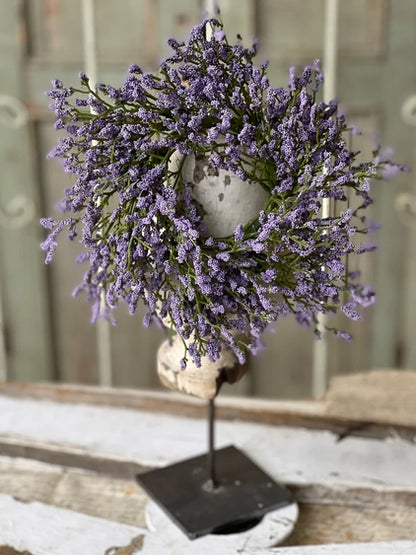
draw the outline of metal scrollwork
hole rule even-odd
[[[407,192],[397,195],[395,202],[395,207],[403,223],[407,225],[416,226],[416,194]]]
[[[10,128],[16,129],[24,126],[27,122],[29,117],[28,110],[24,103],[17,98],[9,95],[1,94],[0,97],[0,123]]]
[[[18,194],[8,202],[6,206],[0,208],[0,226],[9,229],[19,229],[24,227],[30,223],[34,218],[35,214],[35,207],[32,199],[22,194]],[[0,124],[13,129],[17,129],[22,127],[27,123],[29,116],[27,108],[24,103],[17,98],[9,95],[0,94]]]
[[[33,221],[35,214],[35,206],[32,199],[24,195],[21,194],[16,196],[7,204],[5,208],[0,208],[0,226],[9,229],[21,229]]]
[[[416,95],[411,95],[404,101],[402,105],[401,112],[402,118],[405,123],[412,126],[416,126]]]

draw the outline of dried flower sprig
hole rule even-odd
[[[121,89],[101,84],[92,89],[87,76],[80,74],[81,88],[67,88],[57,80],[48,94],[57,117],[56,128],[66,132],[50,155],[63,159],[65,170],[76,176],[75,184],[66,190],[61,208],[74,215],[58,222],[48,217],[41,222],[51,233],[41,246],[47,251],[46,262],[51,261],[60,231],[68,227],[70,240],[79,236],[85,250],[77,262],[87,261],[89,266],[75,294],[84,290],[93,307],[93,320],[103,311],[106,315],[123,300],[133,315],[140,299],[149,307],[143,323],[148,326],[153,317],[170,324],[184,340],[189,340],[182,363],[185,367],[188,353],[198,366],[202,355],[216,361],[223,347],[232,348],[241,362],[249,351],[254,351],[267,325],[292,312],[301,325],[312,327],[318,336],[317,314],[341,311],[354,320],[360,317],[356,307],[369,305],[375,300],[372,288],[359,284],[356,274],[347,272],[344,260],[349,253],[361,253],[373,248],[365,244],[356,248],[351,236],[368,232],[363,210],[372,203],[369,193],[370,181],[404,168],[384,160],[378,148],[369,162],[357,163],[357,153],[350,150],[346,141],[351,130],[334,100],[327,104],[316,99],[323,76],[317,62],[297,76],[291,71],[288,89],[271,87],[267,77],[267,63],[258,68],[253,63],[255,48],[245,49],[240,41],[230,46],[221,23],[214,19],[194,27],[186,44],[168,40],[173,52],[153,75],[133,65]],[[245,225],[239,225],[232,236],[218,238],[208,237],[200,209],[179,166],[173,169],[168,160],[178,151],[185,156],[191,154],[208,156],[210,166],[227,170],[267,192],[267,201],[257,217]],[[324,198],[335,199],[342,212],[335,216],[321,218],[321,205]],[[205,28],[208,23],[214,29],[211,40],[206,39]],[[351,209],[347,200],[352,194],[359,199]],[[237,331],[249,332],[246,343]],[[330,328],[335,333],[348,339],[347,333]]]

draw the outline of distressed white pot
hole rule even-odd
[[[169,170],[176,173],[182,164],[182,178],[192,186],[192,195],[200,206],[203,213],[203,221],[207,229],[207,235],[216,238],[231,236],[239,224],[244,225],[257,216],[264,205],[267,197],[266,192],[257,184],[245,182],[229,171],[211,167],[206,156],[189,155],[185,158],[178,152],[174,152],[169,163]],[[188,360],[186,369],[182,370],[179,364],[184,354],[184,346],[181,338],[176,337],[172,343],[165,341],[158,350],[157,359],[158,374],[162,384],[171,389],[202,398],[211,399],[215,397],[224,382],[233,383],[241,379],[245,372],[245,367],[240,365],[233,351],[229,349],[223,349],[219,359],[213,363],[206,357],[202,357],[200,369],[196,367],[191,360]]]
[[[201,367],[197,367],[189,356],[185,370],[180,368],[180,361],[184,355],[184,348],[183,341],[179,336],[175,336],[171,344],[167,340],[159,347],[157,355],[157,363],[158,373],[161,383],[167,388],[204,399],[214,399],[223,383],[235,383],[245,374],[245,365],[240,365],[235,355],[231,349],[223,349],[218,360],[211,362],[208,357],[202,357]]]
[[[268,194],[257,184],[244,181],[230,171],[209,166],[208,157],[191,154],[185,157],[182,167],[182,176],[186,182],[191,184],[193,197],[200,205],[204,213],[203,221],[207,228],[207,235],[216,238],[231,236],[239,224],[245,225],[259,213],[264,206]],[[178,151],[172,155],[169,165],[170,171],[177,171],[184,157]]]

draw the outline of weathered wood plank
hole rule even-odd
[[[278,401],[221,396],[216,399],[218,417],[225,420],[235,420],[290,426],[299,426],[308,428],[330,430],[339,435],[340,439],[347,436],[378,437],[388,437],[393,433],[403,438],[412,439],[416,433],[415,426],[404,426],[394,421],[396,411],[392,411],[387,422],[372,422],[371,414],[366,421],[355,418],[353,413],[346,416],[335,415],[327,410],[328,397],[325,402],[312,400]],[[171,392],[138,390],[118,388],[118,389],[74,384],[36,383],[13,382],[9,383],[0,383],[0,393],[9,397],[39,399],[71,403],[125,408],[197,418],[205,418],[207,413],[207,404],[199,399]]]
[[[19,437],[12,438],[0,435],[0,456],[14,458],[23,458],[48,464],[59,465],[68,469],[75,468],[98,473],[109,478],[124,479],[130,479],[137,474],[153,468],[153,465],[145,465],[133,460],[112,453],[99,455],[89,452],[85,449],[78,448],[61,443],[52,444],[31,439],[26,439]],[[403,487],[376,488],[374,484],[366,485],[359,485],[343,484],[341,488],[336,482],[326,484],[322,479],[316,483],[311,479],[303,481],[298,479],[294,479],[286,484],[291,490],[298,502],[305,504],[327,504],[332,503],[347,506],[352,506],[382,509],[393,509],[416,506],[416,489]]]
[[[24,503],[0,493],[0,542],[13,553],[12,548],[20,552],[26,551],[25,555],[72,555],[80,553],[91,555],[131,555],[136,552],[152,555],[159,553],[170,555],[178,553],[182,555],[194,555],[198,553],[215,553],[215,555],[235,555],[238,538],[230,541],[230,536],[206,536],[193,541],[187,539],[183,534],[173,537],[169,534],[152,533],[143,528],[135,527],[98,518],[65,509],[52,507],[38,502]],[[261,549],[250,552],[256,555],[276,554],[281,555],[353,555],[396,555],[400,553],[413,554],[416,547],[416,541],[388,542],[305,546],[273,548],[266,550]],[[240,552],[245,552],[243,544]]]
[[[70,555],[79,554],[98,555],[109,554],[111,549],[116,546],[126,546],[131,545],[134,539],[145,534],[144,529],[110,521],[47,505],[37,502],[25,503],[0,493],[0,544],[7,545],[21,551],[27,550],[30,555]]]
[[[415,532],[416,526],[416,509],[409,507],[402,509],[365,508],[358,506],[320,505],[301,505],[299,519],[292,535],[283,544],[287,546],[306,545],[317,545],[331,543],[343,543],[375,542],[405,540],[414,540],[416,536]],[[356,546],[350,545],[350,554],[357,554]],[[371,549],[371,543],[367,546]]]
[[[52,444],[31,439],[15,438],[8,436],[0,436],[0,455],[15,458],[24,458],[62,466],[69,468],[77,468],[100,473],[107,476],[125,478],[133,476],[137,473],[143,472],[150,469],[151,466],[114,456],[103,455],[91,453],[84,449],[58,443]]]
[[[88,394],[93,399],[95,388],[61,388],[60,402],[36,399],[19,399],[0,394],[0,453],[9,447],[11,457],[0,457],[0,492],[9,496],[0,495],[0,546],[5,545],[37,555],[75,553],[72,534],[62,546],[62,531],[64,526],[81,531],[80,517],[85,518],[83,527],[92,528],[86,553],[104,553],[100,542],[96,552],[96,541],[104,542],[100,522],[133,524],[136,532],[124,541],[114,541],[115,534],[106,548],[111,555],[132,552],[135,540],[139,537],[140,552],[189,555],[197,552],[236,553],[222,536],[211,536],[192,542],[169,526],[169,533],[153,533],[142,526],[145,496],[135,484],[134,475],[146,465],[156,467],[204,452],[206,448],[206,420],[174,415],[174,396],[168,394],[119,391],[115,397],[132,405],[134,410],[115,407],[110,390],[101,391],[100,403],[107,397],[112,407],[85,405]],[[274,478],[288,485],[301,503],[300,521],[292,536],[286,540],[286,548],[254,551],[257,555],[274,552],[287,555],[364,554],[395,554],[395,549],[415,547],[414,542],[394,542],[414,538],[416,510],[416,482],[414,474],[415,445],[397,437],[381,440],[349,437],[340,442],[335,434],[328,431],[234,421],[218,421],[218,447],[231,443],[236,444]],[[321,402],[286,403],[294,413],[296,405],[304,415],[324,414]],[[46,533],[40,539],[58,544],[34,544],[26,532],[33,531],[35,524]],[[42,384],[25,390],[58,397],[57,389],[50,384]],[[251,400],[250,411],[261,413],[266,407],[272,413],[276,403]],[[156,404],[161,405],[171,396],[171,413],[157,413]],[[18,456],[37,457],[49,454],[49,461],[58,464],[44,464]],[[350,542],[342,546],[305,546],[317,543]],[[189,400],[189,408],[204,408],[200,400]],[[227,400],[229,407],[238,407],[243,401],[234,398]],[[386,539],[386,544],[357,544],[352,542],[372,542]],[[67,466],[87,464],[88,472]],[[153,404],[152,411],[143,410],[142,401]],[[15,387],[10,393],[21,394],[26,388]],[[79,404],[68,402],[72,396]],[[63,512],[63,506],[73,510]]]
[[[40,502],[112,521],[135,526],[145,526],[144,508],[149,499],[147,495],[134,481],[134,473],[130,476],[123,479],[110,477],[101,473],[84,471],[79,469],[71,469],[64,466],[44,463],[27,459],[0,456],[0,492],[8,495],[23,502]]]
[[[54,375],[47,293],[46,275],[40,245],[42,234],[39,223],[39,189],[36,182],[35,155],[33,134],[26,108],[27,94],[21,69],[26,46],[21,26],[19,1],[1,3],[0,12],[1,58],[0,63],[0,77],[2,100],[0,130],[0,158],[1,176],[0,199],[0,276],[7,355],[7,362],[9,379],[24,379],[28,381],[39,379],[53,379]]]
[[[334,377],[331,381],[329,389],[326,394],[324,402],[326,414],[338,417],[351,418],[355,420],[379,422],[386,424],[400,424],[406,426],[416,426],[416,371],[404,371],[386,370],[384,371],[373,371],[368,373]]]
[[[26,503],[34,501],[72,510],[84,514],[130,525],[145,527],[144,510],[149,497],[134,483],[133,476],[125,479],[115,479],[95,473],[69,469],[19,458],[0,457],[0,492]],[[410,507],[390,509],[383,507],[363,507],[359,505],[328,505],[304,503],[300,507],[300,517],[293,534],[283,544],[287,546],[315,544],[374,541],[393,541],[399,539],[414,539],[414,528],[416,521],[416,509]]]
[[[348,437],[339,442],[335,434],[328,431],[219,420],[217,435],[218,447],[234,444],[245,452],[276,479],[306,492],[304,499],[320,496],[318,485],[328,501],[340,498],[340,490],[354,490],[354,500],[361,499],[368,504],[379,504],[383,494],[393,504],[414,502],[416,483],[414,472],[415,445],[396,436],[383,440]],[[82,453],[98,458],[158,467],[206,452],[207,420],[145,411],[8,398],[0,395],[0,436],[4,445],[22,444],[34,448],[47,444],[55,451]]]

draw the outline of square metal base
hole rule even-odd
[[[293,499],[289,491],[279,485],[244,454],[232,445],[215,451],[216,468],[218,487],[211,490],[206,485],[209,480],[207,465],[207,455],[198,456],[163,468],[150,471],[136,476],[137,481],[153,499],[184,532],[191,539],[211,533],[225,533],[231,527],[244,529],[244,523],[259,521],[268,512],[292,503]]]

